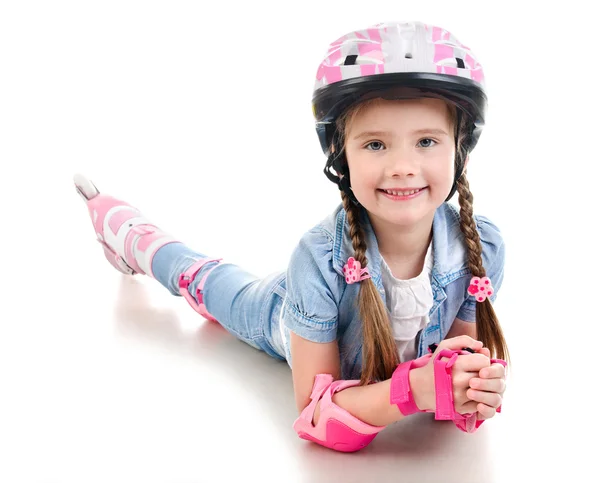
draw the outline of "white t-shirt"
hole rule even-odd
[[[414,358],[418,352],[416,345],[416,338],[420,330],[426,327],[429,321],[429,312],[433,304],[433,296],[430,277],[433,264],[432,244],[430,241],[422,272],[417,276],[407,280],[403,280],[395,278],[386,262],[382,259],[382,279],[386,297],[386,303],[391,315],[392,329],[401,363]]]

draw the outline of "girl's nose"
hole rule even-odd
[[[406,149],[399,149],[390,153],[387,165],[387,175],[390,177],[404,177],[417,174],[418,170],[418,163],[415,158],[415,154],[410,152]]]

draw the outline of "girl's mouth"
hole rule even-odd
[[[396,201],[408,200],[413,199],[418,196],[428,188],[426,187],[422,188],[409,190],[397,191],[399,190],[388,190],[378,189],[378,191],[382,193],[386,198]]]

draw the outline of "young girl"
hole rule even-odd
[[[436,419],[452,420],[460,429],[470,432],[499,411],[505,386],[506,344],[492,306],[503,279],[504,247],[500,231],[488,218],[474,215],[465,169],[484,125],[486,105],[483,70],[471,51],[446,30],[415,22],[381,24],[345,35],[331,44],[318,69],[313,101],[317,133],[327,160],[324,174],[340,188],[342,203],[327,217],[305,233],[292,254],[287,271],[260,279],[234,264],[195,251],[157,227],[130,204],[100,193],[88,179],[75,175],[75,186],[86,202],[97,237],[110,263],[124,274],[149,274],[175,295],[182,295],[201,316],[220,324],[236,337],[291,366],[299,417],[293,425],[300,437],[339,451],[355,451],[367,445],[384,427],[416,412],[435,412]],[[460,210],[447,203],[458,190]]]

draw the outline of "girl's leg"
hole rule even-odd
[[[155,279],[169,290],[173,295],[185,297],[189,304],[205,318],[218,322],[228,331],[250,345],[282,360],[286,356],[275,350],[270,342],[270,312],[277,307],[280,295],[279,284],[283,275],[274,275],[261,279],[232,264],[228,264],[195,251],[154,225],[135,208],[124,201],[100,193],[90,181],[77,175],[74,181],[78,191],[86,203],[97,237],[109,262],[120,272],[131,275],[145,274]]]
[[[212,259],[191,249],[182,243],[171,243],[159,249],[153,259],[152,271],[157,280],[167,288],[172,294],[184,296],[192,307],[206,318],[220,323],[226,330],[250,345],[278,359],[285,360],[285,354],[280,341],[281,336],[278,330],[272,333],[272,322],[274,317],[278,319],[285,292],[281,285],[286,272],[274,273],[261,279],[236,265]]]

